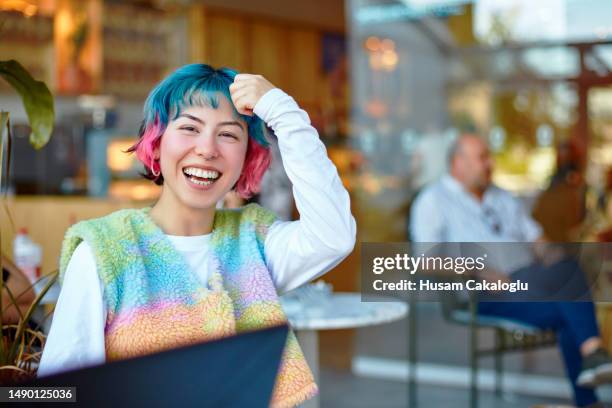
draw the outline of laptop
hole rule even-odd
[[[276,327],[244,333],[218,340],[189,346],[140,357],[108,363],[40,378],[32,382],[19,386],[67,386],[76,387],[76,403],[59,403],[45,402],[43,406],[124,407],[268,407],[288,332],[286,324]]]

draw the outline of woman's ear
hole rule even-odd
[[[159,144],[153,149],[152,154],[152,156],[155,161],[159,161],[160,157],[160,149]]]

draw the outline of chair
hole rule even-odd
[[[487,316],[481,316],[477,314],[477,300],[473,292],[469,292],[469,296],[464,299],[457,292],[451,291],[439,291],[443,316],[445,320],[451,323],[469,327],[469,341],[470,381],[470,407],[474,408],[478,407],[478,391],[477,387],[478,361],[481,357],[493,356],[495,373],[495,394],[500,397],[502,393],[503,367],[503,354],[510,352],[523,352],[557,345],[556,334],[551,330],[542,330],[534,326],[510,319]],[[478,329],[491,329],[495,332],[493,348],[484,348],[479,345],[478,334]],[[458,279],[464,279],[459,275]]]

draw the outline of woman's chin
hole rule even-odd
[[[223,200],[226,194],[230,189],[218,188],[222,186],[215,186],[215,188],[204,190],[192,191],[187,191],[182,201],[190,208],[199,209],[215,208],[219,201]]]
[[[182,200],[183,205],[188,208],[194,210],[205,210],[212,209],[216,208],[217,202],[223,198],[216,199],[213,197],[196,197],[190,196],[186,197]]]

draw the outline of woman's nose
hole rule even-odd
[[[205,134],[201,134],[197,139],[194,150],[197,155],[202,157],[206,160],[210,160],[216,158],[219,154],[216,137],[213,135]]]

